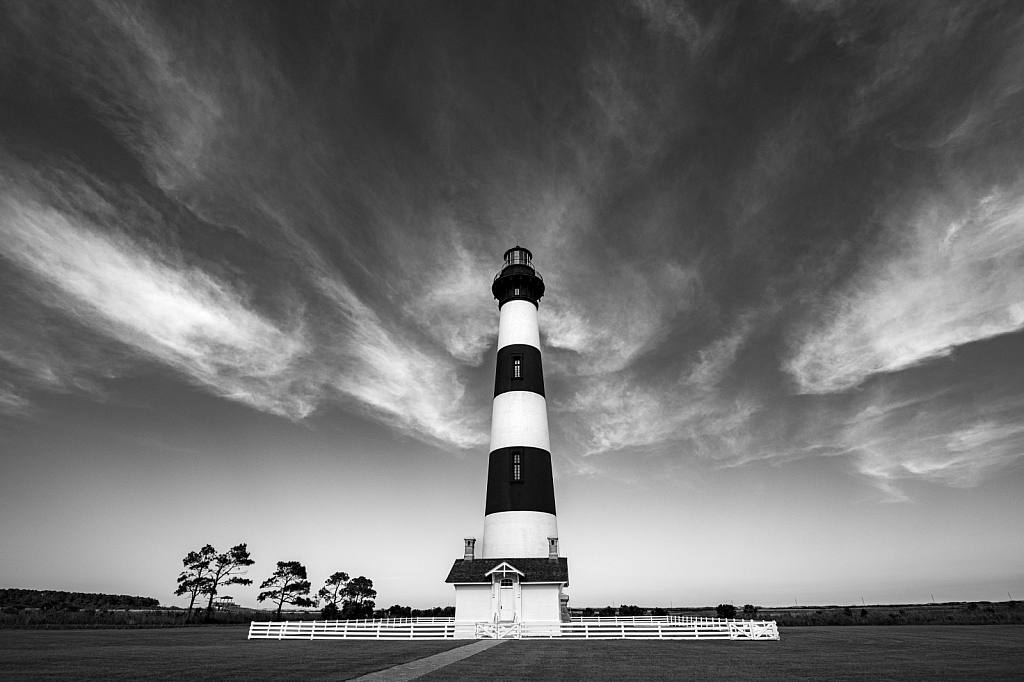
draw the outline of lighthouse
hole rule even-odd
[[[454,583],[456,590],[456,623],[480,622],[521,622],[552,623],[567,617],[562,589],[568,585],[567,559],[560,557],[538,315],[539,303],[546,289],[543,279],[534,266],[532,251],[518,245],[505,251],[502,265],[490,288],[500,310],[483,531],[478,557],[475,538],[465,538],[464,557],[455,562],[446,582]]]
[[[532,264],[532,252],[517,246],[505,252],[503,267],[494,279],[491,289],[500,311],[483,538],[481,557],[547,557],[558,536],[538,319],[539,302],[546,289],[543,280]]]

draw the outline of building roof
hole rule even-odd
[[[567,558],[560,557],[556,560],[545,558],[499,558],[477,559],[470,561],[459,559],[455,561],[445,583],[491,583],[491,576],[487,574],[504,562],[522,573],[521,582],[555,582],[568,583],[568,567]]]

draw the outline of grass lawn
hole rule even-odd
[[[449,680],[741,680],[902,680],[1024,680],[1024,625],[986,626],[860,626],[783,628],[781,642],[677,641],[510,641],[419,678],[425,682]],[[18,631],[0,630],[0,680],[34,680],[344,680],[460,646],[469,642],[246,641],[246,627],[170,630]]]
[[[469,641],[386,642],[350,641],[285,641],[247,640],[248,626],[233,627],[141,630],[62,630],[56,631],[0,630],[0,680],[11,682],[22,680],[128,680],[181,681],[223,680],[245,682],[252,680],[345,680],[461,646]]]
[[[892,680],[932,682],[942,680],[1024,680],[1024,626],[855,626],[783,628],[780,642],[681,641],[669,642],[643,641],[514,641],[488,650],[419,678],[423,682],[440,682],[448,680],[638,680],[674,680],[702,682],[721,680],[827,680],[831,682]]]

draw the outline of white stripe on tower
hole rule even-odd
[[[500,306],[500,313],[498,343],[499,350],[504,347],[515,344],[525,344],[540,349],[538,314],[538,305],[526,300],[511,300]]]
[[[504,267],[495,280],[492,290],[499,303],[500,313],[494,401],[493,406],[486,509],[481,558],[543,558],[549,556],[548,538],[557,535],[546,404],[543,384],[538,319],[538,303],[544,292],[543,280],[532,266],[532,253],[518,246],[505,253]]]
[[[549,436],[545,397],[529,391],[508,391],[495,397],[493,403],[490,451],[518,446],[538,448],[550,452]]]

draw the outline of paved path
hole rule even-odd
[[[372,673],[350,680],[350,682],[405,682],[416,678],[460,660],[467,658],[492,647],[510,641],[505,639],[497,640],[482,640],[460,647],[380,671]]]

